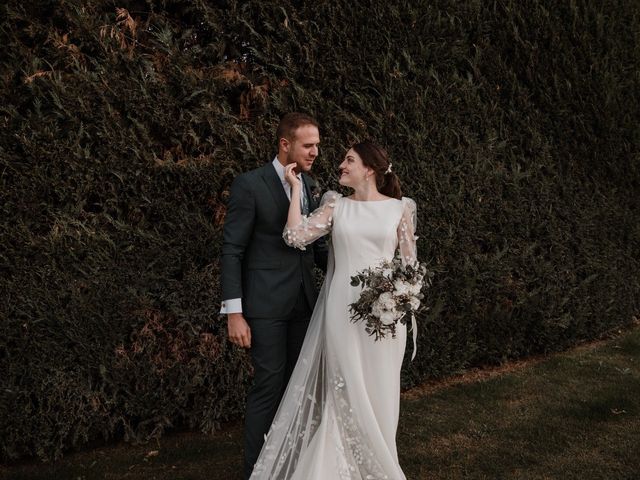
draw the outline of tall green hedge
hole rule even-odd
[[[640,309],[640,166],[640,4],[634,0],[308,1],[152,1],[11,0],[0,8],[0,293],[0,454],[4,460],[33,455],[47,460],[96,438],[149,439],[176,425],[213,432],[221,422],[240,417],[251,371],[247,356],[226,341],[225,324],[216,319],[220,299],[218,259],[228,186],[235,175],[269,161],[275,152],[274,131],[281,114],[299,109],[315,115],[321,123],[322,149],[314,171],[327,188],[336,188],[335,171],[348,144],[369,136],[387,146],[406,193],[418,202],[420,255],[437,273],[426,300],[431,309],[420,321],[418,358],[404,369],[404,386],[471,367],[565,348],[627,324]]]

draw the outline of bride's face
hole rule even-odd
[[[372,170],[364,165],[360,156],[351,148],[346,154],[344,161],[340,164],[339,169],[340,170],[339,183],[344,186],[355,188],[356,185],[366,182],[369,175],[371,175]]]

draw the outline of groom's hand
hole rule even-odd
[[[251,344],[251,331],[242,313],[231,313],[227,315],[228,319],[228,330],[229,338],[231,342],[245,348],[250,348]]]

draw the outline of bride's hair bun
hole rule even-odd
[[[385,149],[370,140],[366,140],[351,146],[361,158],[365,166],[374,170],[376,178],[376,184],[379,192],[390,197],[399,199],[402,197],[402,193],[398,176],[391,170],[392,164]]]

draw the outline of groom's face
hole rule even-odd
[[[312,167],[314,161],[318,154],[320,138],[318,128],[312,125],[304,125],[295,130],[292,141],[287,142],[287,163],[297,163],[296,172],[308,172]]]

